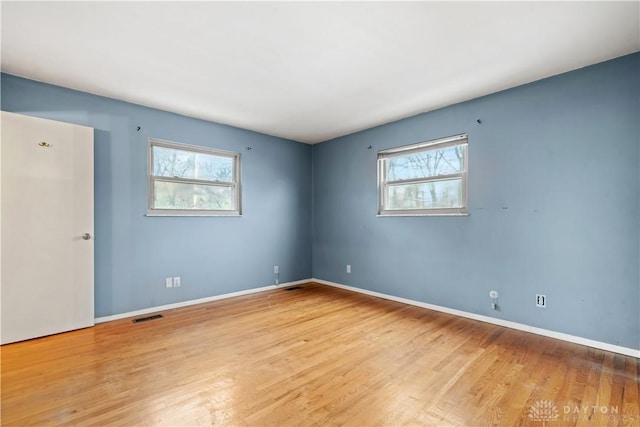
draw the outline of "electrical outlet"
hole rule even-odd
[[[279,266],[275,265],[277,266],[274,266],[273,270],[274,274],[278,274],[279,272]]]
[[[180,287],[181,285],[181,278],[178,276],[173,278],[173,287]]]
[[[546,295],[540,294],[536,294],[536,306],[540,308],[546,308],[546,304],[547,300],[546,299]]]
[[[173,281],[171,277],[167,277],[166,279],[165,277],[165,284],[166,288],[170,288],[173,287]]]
[[[491,290],[489,294],[490,298],[494,299],[498,298],[498,292],[494,290]]]
[[[350,274],[351,272],[351,265],[346,265],[346,273]]]

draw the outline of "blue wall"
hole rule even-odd
[[[640,180],[640,53],[617,59],[319,144],[313,147],[313,273],[315,278],[531,325],[632,348],[640,348],[639,208]],[[469,213],[468,217],[377,217],[376,151],[466,132],[469,136]],[[498,289],[500,312],[490,310],[489,290]],[[535,293],[547,294],[547,309],[535,308]],[[345,264],[352,264],[352,274],[346,274]]]
[[[272,265],[279,265],[281,282],[315,277],[365,289],[500,318],[624,346],[640,349],[640,248],[640,53],[628,56],[309,147],[311,146],[2,74],[2,109],[94,127],[96,156],[96,316],[103,316],[272,284]],[[147,136],[241,152],[243,165],[243,214],[242,218],[146,217],[146,140]],[[376,151],[465,132],[469,134],[469,212],[468,217],[377,217]],[[492,288],[500,291],[499,312],[491,311],[488,293]],[[182,288],[164,289],[164,277],[181,275]],[[548,295],[548,309],[537,309],[534,303],[536,292]],[[352,264],[352,274],[345,274],[345,264]]]
[[[281,282],[311,278],[311,149],[308,145],[195,119],[3,74],[1,80],[2,110],[95,127],[95,285],[96,317],[274,284],[273,265],[279,265]],[[146,217],[147,201],[147,137],[151,137],[239,152],[242,156],[243,217]],[[181,288],[164,289],[164,277],[182,276]]]

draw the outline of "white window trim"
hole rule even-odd
[[[461,134],[453,136],[379,151],[377,163],[378,169],[378,193],[379,197],[378,212],[378,217],[411,216],[468,216],[467,183],[468,161],[468,134]],[[384,209],[387,204],[386,198],[388,193],[386,190],[388,186],[393,185],[411,183],[424,183],[445,180],[454,178],[461,178],[462,206],[457,208],[404,209]],[[451,146],[461,146],[464,170],[458,173],[421,178],[392,181],[387,181],[386,175],[385,160],[391,158],[433,149],[445,148]]]
[[[241,204],[241,154],[217,149],[180,143],[154,138],[148,138],[148,164],[147,168],[148,182],[148,207],[146,216],[232,216],[236,217],[242,215]],[[198,152],[223,157],[228,157],[233,159],[234,163],[234,172],[233,182],[229,183],[195,179],[189,179],[174,177],[162,177],[153,175],[154,166],[153,151],[154,146],[162,147],[191,152]],[[154,208],[154,181],[160,181],[181,183],[202,184],[234,188],[234,203],[235,209],[231,210],[161,209]]]

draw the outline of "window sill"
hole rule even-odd
[[[189,212],[148,212],[144,215],[147,217],[242,217],[242,214],[238,213],[218,213],[196,212],[191,213]]]
[[[387,214],[377,214],[376,217],[436,217],[465,217],[470,215],[468,212],[466,213],[417,213],[413,214],[409,213]]]

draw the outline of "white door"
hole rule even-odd
[[[94,325],[94,255],[93,232],[94,225],[93,180],[93,129],[86,127],[10,113],[2,112],[0,150],[1,213],[0,220],[0,271],[1,311],[0,342],[4,344],[90,326]]]

